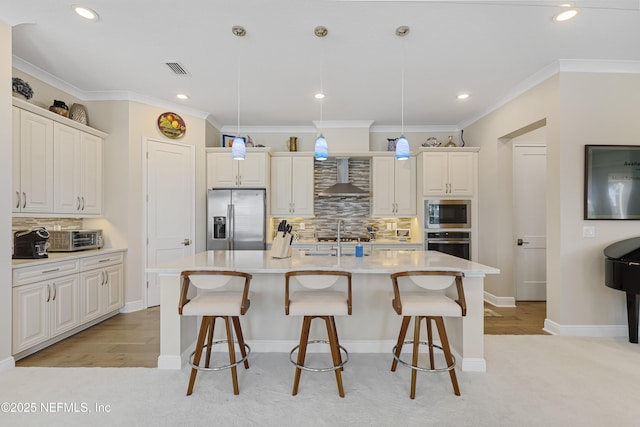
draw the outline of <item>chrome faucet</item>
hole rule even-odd
[[[343,225],[343,221],[342,219],[338,219],[337,228],[337,239],[336,256],[340,257],[342,255],[341,242],[341,229]]]

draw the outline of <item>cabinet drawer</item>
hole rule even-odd
[[[120,251],[119,253],[114,253],[98,256],[80,259],[81,264],[80,267],[83,271],[112,265],[122,263],[123,261],[123,255]]]
[[[79,264],[77,260],[69,260],[31,267],[17,268],[13,268],[13,279],[12,283],[13,287],[24,285],[30,283],[46,280],[66,275],[77,273],[79,270]]]

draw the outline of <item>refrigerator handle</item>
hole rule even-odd
[[[228,205],[227,214],[228,223],[227,244],[228,250],[234,250],[233,244],[234,240],[234,230],[235,226],[234,215],[234,207],[233,203]]]

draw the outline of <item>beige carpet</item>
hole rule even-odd
[[[338,397],[333,373],[314,374],[303,372],[298,397],[290,396],[294,370],[285,353],[260,353],[252,355],[250,370],[240,369],[240,395],[233,396],[229,371],[199,374],[193,396],[185,397],[189,370],[175,371],[139,368],[18,368],[0,373],[0,401],[34,405],[35,413],[0,413],[0,426],[181,426],[201,425],[224,426],[582,426],[640,426],[640,347],[622,338],[588,338],[545,336],[485,336],[487,373],[458,373],[462,396],[454,395],[447,375],[419,374],[416,400],[408,399],[410,370],[399,367],[396,373],[389,372],[391,356],[384,354],[353,354],[344,372],[345,399]]]

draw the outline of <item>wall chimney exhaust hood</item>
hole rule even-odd
[[[371,195],[367,192],[349,182],[349,159],[341,157],[342,158],[336,158],[337,174],[337,183],[320,192],[317,195],[326,197],[335,196],[341,196],[360,197]]]

